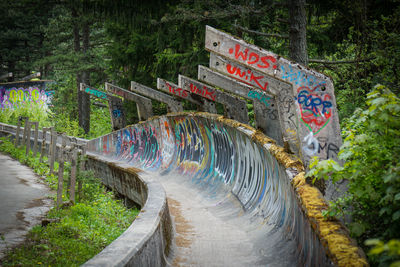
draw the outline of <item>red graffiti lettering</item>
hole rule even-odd
[[[261,61],[265,64],[263,65],[257,64],[258,67],[263,68],[268,68],[270,65],[268,61],[266,60],[270,60],[273,64],[274,62],[275,64],[276,60],[274,57],[270,56],[264,56],[266,57],[261,57]],[[277,65],[273,65],[273,69],[276,69],[277,67]]]
[[[253,81],[263,90],[265,91],[267,90],[268,82],[265,82],[263,87],[263,84],[262,86],[259,80],[264,78],[264,76],[259,76],[257,77],[253,75],[255,74],[251,73],[250,80],[250,82]]]
[[[253,64],[259,61],[259,55],[253,52],[251,53],[250,53],[249,57],[249,61],[246,62],[249,64]],[[252,62],[251,58],[253,57],[255,58]]]
[[[183,98],[187,98],[189,94],[188,91],[185,90],[181,88],[177,88],[173,87],[168,83],[165,84],[168,86],[169,90],[169,92],[175,95],[179,96]]]
[[[203,89],[199,88],[193,84],[190,84],[190,88],[191,92],[202,96],[213,101],[215,101],[216,97],[215,92],[213,90],[209,90],[206,86],[203,86]]]
[[[253,72],[249,69],[247,71],[247,76],[245,70],[242,70],[238,67],[227,64],[226,66],[227,72],[240,81],[241,81],[252,86],[256,86],[263,90],[264,91],[266,91],[268,86],[268,82],[264,80],[266,76],[255,76]],[[250,80],[249,78],[250,75]]]
[[[278,62],[276,58],[272,56],[261,56],[255,52],[251,52],[248,56],[249,49],[245,47],[244,51],[240,51],[241,47],[240,44],[236,44],[234,48],[229,48],[228,52],[230,53],[228,54],[234,54],[235,59],[241,61],[242,61],[250,65],[252,65],[258,63],[256,67],[263,68],[268,68],[272,65],[272,68],[275,69],[277,68],[277,64],[272,64]]]
[[[238,60],[240,56],[244,62],[245,60],[246,62],[247,58],[248,51],[247,47],[244,51],[244,53],[240,51],[240,46],[241,45],[237,44],[235,45],[235,49],[231,48],[230,47],[229,52],[231,55],[234,52],[236,60],[237,58]]]

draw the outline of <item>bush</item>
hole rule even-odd
[[[318,179],[331,177],[334,182],[344,179],[348,180],[348,190],[345,196],[334,203],[330,203],[332,208],[324,213],[330,216],[343,216],[345,212],[350,214],[353,220],[349,227],[353,236],[357,237],[358,241],[362,244],[365,240],[378,237],[387,240],[399,237],[400,231],[400,101],[386,86],[378,85],[367,95],[367,108],[363,110],[358,109],[344,124],[343,134],[344,142],[339,153],[339,159],[344,161],[343,167],[331,160],[321,161],[314,159],[310,165],[311,169],[307,175]]]

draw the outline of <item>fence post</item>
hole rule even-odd
[[[26,145],[26,139],[27,129],[29,122],[29,117],[20,117],[25,120],[24,123],[24,129],[22,141],[21,140],[21,145],[24,145],[24,142]]]
[[[62,140],[61,147],[60,147],[58,155],[58,161],[59,165],[58,174],[58,179],[57,198],[57,208],[60,208],[62,201],[63,183],[64,177],[63,172],[64,174],[64,162],[66,159],[65,153],[66,141],[66,134],[64,133],[63,132],[61,136]]]
[[[75,141],[71,143],[72,156],[71,159],[71,166],[70,185],[70,200],[74,205],[75,201],[75,192],[76,182],[77,164],[77,150],[76,141],[74,140]]]
[[[79,159],[80,157],[80,163],[79,170],[80,172],[85,170],[85,164],[84,159],[86,152],[86,144],[83,144],[79,147],[81,147],[81,153]],[[78,192],[79,198],[81,201],[82,197],[82,181],[80,178],[78,181]]]
[[[35,126],[34,140],[33,153],[33,154],[35,158],[37,153],[38,147],[38,140],[39,122],[33,122],[33,123]]]
[[[64,162],[64,149],[65,148],[61,147],[58,159],[59,164],[58,173],[58,178],[57,197],[57,209],[59,209],[62,203],[62,199],[63,183]]]
[[[18,121],[16,132],[15,145],[15,147],[18,147],[19,145],[20,131],[22,118],[23,117],[19,116]]]
[[[25,124],[27,129],[26,130],[26,143],[25,141],[26,147],[26,154],[28,157],[30,148],[31,142],[30,142],[31,140],[31,128],[32,122],[27,121],[29,122]]]
[[[50,148],[51,152],[49,166],[50,170],[50,174],[52,174],[54,170],[54,164],[56,152],[57,138],[57,134],[54,130],[54,127],[52,127],[51,131],[51,135]]]
[[[49,128],[45,127],[43,127],[42,132],[42,143],[41,147],[40,162],[42,162],[46,147],[46,141],[47,137],[46,139],[47,132]],[[49,157],[49,152],[48,155]]]

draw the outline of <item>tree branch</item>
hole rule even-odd
[[[284,35],[272,33],[266,33],[253,30],[248,29],[244,27],[237,25],[233,25],[233,27],[237,28],[243,31],[247,31],[246,32],[255,34],[263,36],[272,37],[281,38],[285,38],[285,39],[289,38],[289,36],[284,34]]]
[[[374,59],[375,59],[375,57],[371,57],[369,58],[360,59],[352,60],[348,60],[332,61],[316,59],[309,59],[309,63],[327,64],[350,64],[364,62],[370,61]]]

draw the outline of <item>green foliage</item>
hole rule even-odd
[[[86,171],[80,171],[77,180],[83,182],[83,189],[82,196],[76,205],[58,210],[54,208],[46,216],[54,221],[46,226],[36,226],[30,231],[24,244],[8,252],[5,258],[0,262],[1,266],[35,266],[39,265],[54,266],[79,266],[99,252],[119,236],[131,224],[133,219],[137,215],[138,210],[125,208],[120,200],[115,199],[112,192],[107,192],[94,176],[92,172]],[[42,176],[50,171],[46,162],[39,162],[39,157],[33,157],[32,152],[29,156],[25,156],[25,148],[15,149],[13,144],[6,138],[2,138],[2,144],[0,144],[0,150],[7,153],[33,168],[35,172]],[[46,181],[52,189],[56,189],[57,183],[57,178],[54,174],[45,176]],[[68,175],[67,170],[64,174],[64,189],[68,187],[65,179]],[[67,192],[64,190],[63,196],[66,201]],[[69,170],[68,165],[64,169]]]
[[[0,114],[0,122],[17,125],[19,116],[29,117],[30,121],[39,121],[39,127],[45,127],[50,125],[50,117],[52,113],[47,106],[39,103],[33,102],[23,102],[13,109],[7,108],[1,109]]]
[[[112,130],[110,115],[108,108],[102,108],[92,105],[91,109],[90,130],[89,134],[86,138],[95,138],[106,134],[111,132]]]
[[[335,182],[344,179],[348,180],[348,195],[334,204],[330,210],[325,213],[329,215],[342,215],[345,211],[352,215],[353,221],[350,227],[354,236],[357,236],[360,241],[375,237],[386,239],[399,237],[400,231],[400,100],[384,86],[378,84],[367,96],[367,108],[363,110],[359,109],[354,112],[353,116],[346,120],[343,132],[344,142],[338,155],[339,159],[344,161],[343,167],[331,160],[323,161],[314,160],[311,165],[311,169],[307,176],[322,179],[330,178]]]
[[[378,260],[379,262],[379,266],[400,267],[400,240],[396,239],[391,240],[386,243],[378,239],[370,239],[365,241],[366,246],[374,246],[369,252],[369,256]]]

